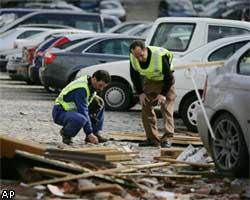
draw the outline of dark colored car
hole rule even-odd
[[[137,39],[141,39],[143,38],[132,36],[122,36],[116,35],[110,36],[106,36],[98,37],[86,40],[81,43],[71,47],[63,52],[47,52],[44,57],[43,63],[45,64],[40,68],[39,75],[41,81],[47,90],[50,90],[50,88],[60,89],[66,86],[70,81],[74,80],[77,72],[81,69],[88,66],[115,61],[122,60],[127,60],[129,53],[129,47],[132,42]]]
[[[180,0],[176,1],[172,0],[161,0],[159,4],[158,11],[158,16],[161,17],[169,16],[178,17],[193,17],[198,15],[194,9],[192,2],[189,0]]]
[[[33,54],[33,56],[27,56],[29,57],[33,57],[33,58],[30,63],[29,70],[29,77],[31,81],[32,82],[36,84],[41,84],[39,77],[39,69],[42,65],[43,59],[43,57],[46,51],[52,48],[56,48],[60,50],[63,50],[78,43],[88,39],[98,34],[88,34],[84,35],[80,34],[72,34],[64,35],[52,36],[39,45]],[[32,54],[32,52],[28,53],[26,54]]]
[[[98,14],[87,13],[72,11],[56,11],[46,10],[48,11],[43,11],[35,12],[28,14],[17,20],[1,28],[0,29],[0,33],[6,32],[6,31],[21,25],[26,24],[58,24],[68,26],[74,28],[93,31],[98,32],[104,32],[104,25],[102,16]]]

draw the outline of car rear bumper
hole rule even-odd
[[[68,84],[64,82],[60,75],[58,75],[54,73],[54,74],[50,72],[49,72],[48,68],[41,67],[39,70],[39,78],[43,86],[44,85],[46,87],[50,87],[58,89],[61,89],[63,88]]]
[[[19,60],[9,60],[8,64],[7,62],[7,68],[6,66],[8,74],[12,79],[18,80],[22,80],[27,81],[29,80],[28,71],[28,63],[24,63]]]

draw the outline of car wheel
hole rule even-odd
[[[188,129],[189,130],[193,132],[197,132],[197,115],[198,109],[200,105],[200,104],[195,94],[194,94],[190,96],[189,96],[184,99],[184,101],[181,112],[181,117],[185,125]]]
[[[213,128],[216,140],[212,140],[211,145],[212,156],[216,165],[218,169],[226,173],[238,175],[248,171],[248,167],[249,161],[248,152],[243,135],[241,128],[235,118],[228,113],[224,113],[217,118],[213,124]]]
[[[105,107],[107,110],[116,111],[124,111],[129,109],[130,107],[131,97],[132,95],[129,88],[124,84],[119,82],[111,82],[103,91],[102,96],[105,102]]]

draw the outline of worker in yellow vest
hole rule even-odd
[[[144,42],[140,40],[135,40],[130,46],[130,75],[136,91],[139,96],[139,99],[142,106],[142,119],[147,138],[147,140],[139,144],[139,146],[154,146],[169,147],[172,145],[168,142],[168,138],[173,136],[174,132],[174,116],[173,118],[175,100],[176,96],[175,89],[174,85],[175,81],[173,73],[174,72],[172,63],[173,55],[170,51],[161,47],[150,46],[146,47],[145,46]],[[154,111],[154,106],[160,105],[161,111],[163,116],[165,132],[162,138],[159,138],[158,134],[157,121],[156,115]]]
[[[97,144],[100,142],[104,142],[107,140],[99,134],[102,128],[104,119],[104,103],[101,97],[97,96],[97,92],[103,90],[111,80],[110,76],[108,72],[104,70],[98,70],[90,77],[86,75],[79,78],[75,80],[70,83],[64,88],[56,99],[55,104],[53,108],[52,114],[54,122],[59,125],[64,126],[60,131],[62,138],[63,143],[68,144],[72,144],[72,137],[76,136],[82,127],[86,135],[86,142]],[[95,110],[93,113],[93,109]]]

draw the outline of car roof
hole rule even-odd
[[[145,40],[146,39],[141,37],[135,36],[134,36],[119,34],[118,34],[107,33],[103,34],[99,36],[93,37],[81,42],[69,47],[68,51],[69,50],[71,50],[85,43],[92,42],[90,41],[96,42],[101,40],[110,39],[128,38]]]
[[[170,22],[175,22],[192,23],[211,23],[220,23],[224,25],[244,25],[249,27],[250,30],[250,26],[249,22],[240,21],[227,19],[219,19],[204,17],[160,17],[162,18],[158,18],[155,22],[159,23]]]
[[[39,14],[55,14],[72,15],[80,15],[88,17],[99,18],[102,20],[102,16],[100,14],[92,13],[88,13],[75,11],[61,10],[45,10],[43,9],[42,11],[38,11],[30,13],[14,21],[8,25],[5,26],[0,29],[2,33],[3,32],[9,29],[8,28],[12,27],[12,25],[18,24],[20,22],[26,19]]]

